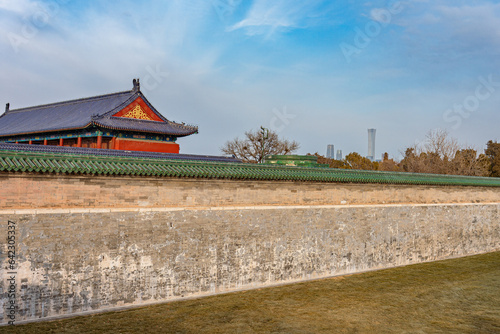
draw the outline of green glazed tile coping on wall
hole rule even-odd
[[[137,157],[104,156],[80,154],[24,152],[0,150],[0,172],[7,173],[52,173],[82,175],[118,175],[193,178],[251,180],[333,182],[399,184],[459,186],[483,186],[500,187],[500,178],[428,174],[338,169],[319,167],[297,167],[274,164],[246,164],[242,163],[145,158]]]

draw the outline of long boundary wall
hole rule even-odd
[[[9,220],[16,224],[16,323],[117,308],[259,287],[482,253],[500,250],[500,188],[418,186],[292,182],[209,180],[163,178],[97,177],[41,175],[3,175],[1,179],[0,237],[6,241]],[[0,323],[7,324],[8,288],[7,243],[3,242],[0,290],[2,301]]]
[[[7,209],[78,208],[104,208],[190,207],[244,206],[263,205],[300,205],[405,204],[454,203],[483,203],[500,202],[500,187],[440,186],[384,184],[342,183],[287,181],[233,180],[216,179],[166,178],[127,176],[110,176],[44,175],[0,174],[0,208]]]

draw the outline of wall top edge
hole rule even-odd
[[[465,186],[500,187],[500,178],[414,173],[376,171],[305,167],[279,166],[259,164],[250,164],[214,161],[192,161],[169,159],[159,159],[131,157],[72,155],[31,152],[0,151],[0,173],[9,174],[21,174],[25,173],[40,174],[75,175],[99,175],[112,177],[121,176],[144,177],[167,177],[201,179],[258,180],[273,181],[305,181],[335,183],[368,183],[414,185]]]

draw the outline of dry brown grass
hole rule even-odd
[[[118,312],[114,312],[50,322],[35,323],[8,328],[0,327],[0,332],[23,333],[500,333],[500,252],[477,256],[410,266],[316,281],[163,304]]]

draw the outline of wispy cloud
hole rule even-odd
[[[435,61],[439,59],[447,61],[464,57],[498,55],[500,51],[500,4],[483,1],[479,1],[472,4],[454,3],[450,1],[438,1],[437,3],[420,5],[416,4],[407,16],[397,21],[405,30],[402,39],[409,48],[408,52],[415,56],[421,56],[423,60]]]
[[[0,10],[2,10],[18,14],[23,14],[27,13],[35,8],[36,8],[36,3],[32,1],[28,0],[18,0],[14,1],[10,0],[0,0]]]
[[[472,6],[468,5],[459,7],[449,6],[443,6],[436,8],[442,17],[446,32],[453,42],[447,45],[460,48],[464,51],[475,53],[492,51],[496,53],[500,52],[500,4],[487,4]]]
[[[296,28],[304,28],[308,27],[312,20],[319,21],[319,15],[318,10],[323,1],[280,0],[276,1],[256,0],[245,18],[228,29],[231,31],[239,29],[244,29],[247,35],[265,35],[268,37],[277,32],[285,31]]]

